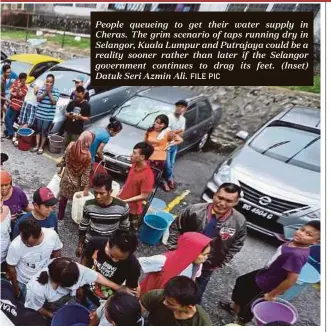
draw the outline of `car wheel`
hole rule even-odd
[[[208,141],[209,137],[210,137],[210,133],[205,133],[201,139],[200,140],[196,147],[197,152],[198,151],[201,151],[205,146]]]

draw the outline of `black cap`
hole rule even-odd
[[[57,204],[58,202],[53,193],[49,188],[45,187],[42,187],[40,188],[34,192],[33,198],[33,202],[39,205],[53,206]]]

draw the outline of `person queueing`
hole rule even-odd
[[[12,241],[9,247],[6,261],[7,265],[8,277],[14,287],[15,295],[24,299],[26,294],[26,285],[37,272],[42,268],[48,265],[51,259],[57,257],[61,256],[61,250],[63,245],[59,238],[58,234],[54,230],[47,228],[41,228],[40,224],[32,219],[28,219],[20,224],[20,235]]]
[[[88,306],[94,308],[100,306],[100,301],[105,300],[115,291],[121,290],[136,295],[138,286],[138,282],[140,275],[140,265],[134,253],[138,244],[137,234],[126,231],[116,230],[110,238],[94,238],[89,242],[84,255],[83,264],[102,274],[106,278],[114,283],[114,287],[108,288],[95,283],[85,287],[85,294],[88,302]]]
[[[37,101],[38,103],[35,116],[36,136],[36,146],[30,150],[37,153],[42,155],[44,146],[45,145],[48,133],[54,119],[56,110],[56,105],[60,96],[60,93],[58,89],[54,87],[55,82],[55,78],[53,74],[47,74],[46,81],[44,86],[38,90],[37,95]]]
[[[4,121],[7,108],[9,100],[7,99],[6,88],[7,81],[9,81],[9,78],[11,74],[11,68],[9,64],[5,64],[2,66],[1,83],[1,123]],[[4,135],[5,137],[7,136],[5,135]]]
[[[64,218],[65,212],[68,200],[72,200],[75,193],[83,190],[83,196],[89,196],[89,178],[91,170],[91,155],[89,149],[93,140],[93,136],[90,132],[86,131],[80,135],[78,140],[69,144],[66,150],[63,158],[62,167],[65,167],[63,175],[62,175],[60,184],[58,218],[61,222]]]
[[[175,103],[175,112],[168,115],[169,121],[169,127],[171,131],[180,136],[182,136],[185,130],[186,124],[186,119],[184,116],[185,111],[187,110],[188,104],[186,100],[180,100]],[[174,167],[178,150],[178,145],[171,145],[170,143],[167,154],[166,167],[166,178],[167,182],[165,184],[165,190],[168,191],[175,189],[174,174]]]
[[[75,100],[76,98],[76,94],[75,92],[78,87],[84,87],[84,76],[82,75],[80,75],[74,79],[73,80],[73,81],[75,85],[74,92],[73,90],[70,96],[70,100]],[[88,90],[85,90],[84,97],[85,100],[88,101],[90,100],[90,98]]]
[[[158,185],[157,180],[160,173],[163,175],[164,168],[166,164],[167,152],[168,147],[169,143],[176,145],[182,143],[183,139],[179,135],[175,134],[168,128],[169,124],[169,118],[165,115],[161,114],[156,117],[153,126],[149,128],[145,134],[145,142],[149,143],[154,147],[154,151],[151,157],[149,158],[150,164],[153,170],[155,181],[155,185]],[[164,186],[164,181],[161,176],[161,182]]]
[[[28,90],[27,94],[24,101],[20,112],[18,117],[18,121],[19,129],[22,128],[33,128],[35,120],[35,116],[37,108],[38,103],[37,100],[37,95],[39,88],[36,84],[32,89]],[[17,147],[18,145],[17,132],[13,140],[15,146]]]
[[[130,210],[129,217],[131,228],[137,230],[139,226],[139,221],[143,212],[143,201],[146,200],[153,190],[154,184],[154,175],[148,163],[149,158],[153,154],[154,148],[149,144],[145,142],[140,142],[135,145],[131,157],[132,166],[129,172],[125,183],[118,196],[119,198],[128,203]]]
[[[27,74],[23,73],[20,73],[18,78],[12,85],[10,89],[10,101],[6,112],[5,121],[6,128],[4,132],[7,139],[11,139],[15,142],[14,135],[15,134],[14,127],[14,123],[18,117],[28,90],[26,83]]]
[[[72,298],[76,297],[78,303],[82,300],[79,290],[82,286],[95,282],[108,287],[112,287],[112,282],[105,278],[99,273],[80,264],[66,257],[60,257],[52,260],[47,266],[36,273],[27,285],[27,290],[25,302],[25,307],[37,311],[45,317],[49,319],[53,317],[55,311],[61,308],[66,303],[73,300]]]
[[[65,129],[64,138],[64,143],[66,148],[71,142],[77,141],[84,128],[84,123],[88,121],[91,115],[91,110],[90,105],[88,101],[84,99],[85,95],[85,90],[83,86],[77,86],[75,93],[75,100],[70,101],[66,109],[66,119],[64,125]]]
[[[181,275],[186,276],[194,280],[198,276],[203,263],[206,261],[210,252],[210,238],[202,234],[194,232],[187,232],[180,236],[178,242],[178,248],[174,251],[169,251],[163,254],[147,257],[141,257],[138,259],[144,273],[147,274],[140,285],[142,295],[151,290],[156,289],[163,289],[168,280],[176,276]]]
[[[112,180],[109,175],[101,174],[97,174],[93,179],[94,194],[95,198],[87,201],[84,206],[83,211],[83,218],[79,226],[79,242],[76,251],[76,256],[81,258],[84,249],[88,244],[89,241],[94,237],[109,237],[118,229],[129,230],[130,226],[130,223],[128,219],[129,213],[129,207],[126,203],[115,197],[112,197]]]
[[[241,188],[237,185],[233,183],[223,183],[214,195],[212,203],[201,203],[190,206],[180,213],[170,227],[168,243],[168,248],[171,250],[176,249],[178,237],[182,233],[195,231],[204,234],[212,239],[210,257],[203,265],[201,275],[196,281],[200,289],[200,304],[205,290],[214,270],[230,262],[233,257],[242,249],[247,234],[245,217],[233,208],[238,204],[241,192]]]
[[[310,252],[310,246],[319,243],[320,239],[320,221],[316,220],[307,223],[296,231],[292,241],[283,244],[277,249],[275,254],[269,261],[264,268],[253,271],[237,278],[232,294],[232,303],[221,301],[219,303],[220,307],[233,315],[236,323],[244,325],[252,320],[253,316],[251,309],[251,305],[253,301],[259,298],[263,298],[267,301],[274,301],[277,296],[281,295],[296,284],[302,267],[307,263]]]
[[[41,187],[33,193],[33,210],[30,212],[20,217],[15,224],[12,237],[14,239],[20,234],[19,225],[27,219],[34,220],[39,223],[42,228],[49,228],[53,229],[58,233],[58,221],[56,216],[53,210],[58,201],[54,196],[53,192],[49,188],[45,187]]]
[[[29,202],[27,197],[23,190],[16,186],[13,186],[12,177],[6,170],[1,170],[1,201],[3,201],[3,204],[9,207],[11,214],[11,220],[12,222],[11,226],[13,230],[16,220],[25,212],[29,212],[33,210],[33,206]]]
[[[148,311],[148,321],[150,325],[155,326],[213,326],[206,312],[198,303],[199,293],[199,289],[196,283],[191,279],[185,276],[178,276],[169,280],[165,286],[164,290],[153,290],[147,293],[142,297],[141,302],[144,311]]]
[[[109,141],[112,137],[114,137],[120,133],[122,129],[122,125],[120,121],[113,117],[110,117],[109,122],[109,123],[106,128],[96,128],[91,130],[91,132],[94,136],[94,139],[90,149],[92,159],[92,163],[94,163],[96,155],[99,159],[103,160],[103,150],[105,146]]]
[[[142,315],[142,309],[139,300],[135,297],[129,294],[119,291],[118,291],[106,301],[99,306],[96,311],[92,311],[90,314],[90,322],[89,326],[144,326],[145,321]]]
[[[0,227],[1,235],[0,243],[1,255],[1,273],[5,273],[6,271],[6,263],[5,263],[9,246],[11,241],[10,237],[11,227],[11,215],[10,210],[1,200],[0,204],[1,222],[1,229]]]

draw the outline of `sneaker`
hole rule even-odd
[[[169,182],[168,180],[168,184],[170,188],[171,189],[173,189],[171,190],[175,189],[175,184],[174,180],[170,180]]]
[[[30,152],[34,152],[33,153],[38,151],[38,147],[35,147],[31,149]]]

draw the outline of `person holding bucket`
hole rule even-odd
[[[256,300],[262,297],[267,301],[273,301],[279,296],[295,285],[301,270],[303,266],[307,263],[310,252],[310,246],[319,243],[320,239],[320,221],[311,221],[297,230],[291,242],[287,242],[279,247],[274,255],[264,268],[248,273],[237,278],[232,295],[232,303],[220,301],[219,304],[222,309],[235,316],[235,320],[239,323],[243,325],[249,322],[253,317],[250,306]]]
[[[38,104],[35,116],[36,138],[36,146],[30,152],[36,152],[41,155],[47,138],[48,132],[53,122],[56,110],[56,105],[58,100],[60,96],[60,93],[58,89],[54,87],[55,82],[55,78],[53,74],[47,74],[45,85],[38,90],[37,95],[37,100]]]
[[[168,280],[175,276],[182,275],[186,276],[194,280],[198,275],[203,264],[207,259],[210,252],[210,246],[211,238],[199,233],[193,232],[187,232],[180,236],[178,242],[178,248],[174,251],[169,251],[163,254],[149,257],[141,257],[138,259],[143,271],[146,275],[141,284],[141,296],[152,289],[163,289]]]
[[[55,311],[59,309],[68,302],[69,302],[75,295],[79,303],[82,299],[78,290],[82,286],[95,282],[108,287],[113,287],[113,283],[104,277],[99,273],[80,264],[75,262],[69,258],[61,257],[53,260],[44,268],[36,274],[27,284],[27,292],[25,302],[25,307],[37,311],[47,318],[52,318]]]
[[[91,155],[89,149],[93,141],[93,137],[91,133],[85,130],[80,136],[78,140],[69,144],[67,148],[61,165],[64,167],[64,172],[61,178],[59,198],[58,220],[63,221],[68,200],[72,200],[75,193],[84,190],[84,196],[89,196],[89,179],[91,168]]]

